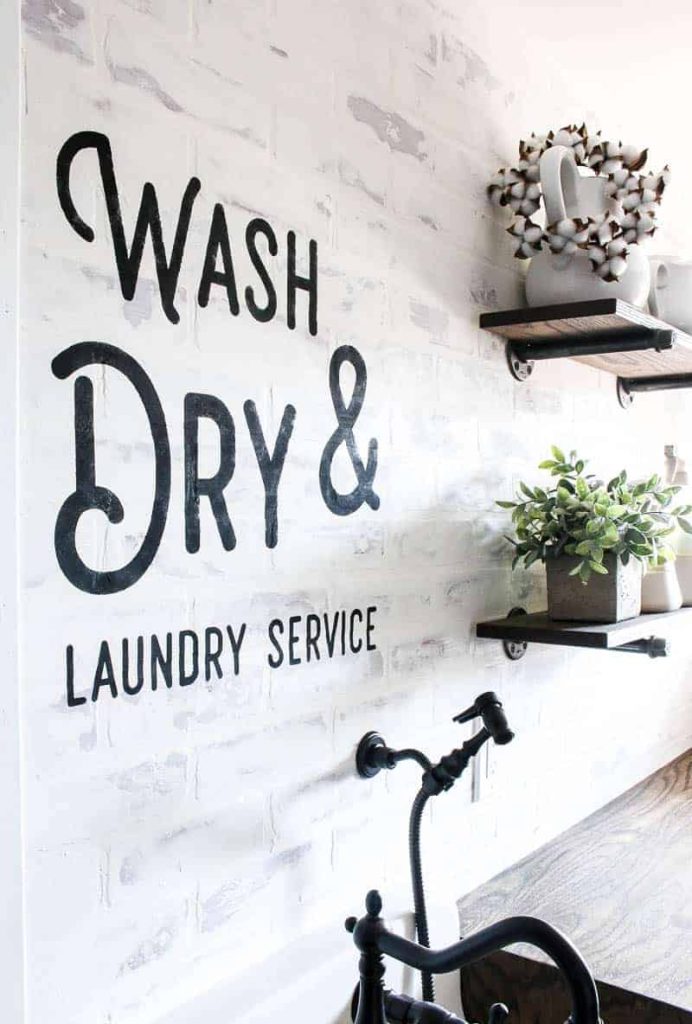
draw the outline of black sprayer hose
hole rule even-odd
[[[416,930],[418,942],[423,946],[429,949],[430,943],[421,858],[421,846],[420,837],[422,816],[430,794],[421,789],[414,800],[410,816],[409,829],[409,848],[410,868],[414,905]],[[434,1002],[434,986],[432,974],[428,971],[422,971],[422,989],[423,999],[428,1002]]]

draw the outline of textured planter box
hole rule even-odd
[[[633,558],[627,566],[613,555],[606,555],[604,563],[609,575],[593,574],[585,586],[578,576],[570,576],[569,572],[582,560],[575,556],[564,556],[546,561],[548,601],[548,613],[551,619],[611,623],[638,616],[641,611],[641,564]]]

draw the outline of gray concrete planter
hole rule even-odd
[[[575,556],[564,556],[546,560],[548,602],[548,613],[551,619],[612,623],[638,616],[641,610],[641,564],[633,558],[626,566],[613,555],[606,555],[604,563],[609,575],[593,574],[585,586],[578,576],[570,576],[569,572],[582,560]]]

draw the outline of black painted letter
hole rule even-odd
[[[170,259],[168,260],[163,239],[160,214],[156,192],[153,184],[148,182],[144,185],[130,251],[126,241],[110,142],[107,136],[99,132],[83,131],[71,136],[63,145],[57,157],[56,174],[58,195],[61,207],[72,228],[88,243],[94,240],[94,230],[86,224],[75,208],[70,189],[70,176],[73,160],[78,153],[86,149],[96,149],[122,294],[128,302],[134,298],[147,232],[151,236],[162,306],[166,317],[176,325],[180,319],[174,301],[194,202],[202,184],[197,177],[191,178],[183,194]]]
[[[198,552],[200,545],[200,524],[199,505],[201,496],[208,496],[225,551],[233,550],[237,542],[222,492],[233,476],[235,465],[235,429],[232,417],[224,404],[216,396],[193,393],[185,395],[184,408],[185,517],[185,540],[187,552]],[[219,429],[220,447],[219,468],[213,477],[199,479],[198,422],[201,417],[211,419]]]
[[[244,410],[248,427],[265,489],[265,543],[268,548],[276,547],[278,539],[278,487],[295,419],[296,411],[292,404],[285,407],[275,445],[273,456],[269,455],[254,401],[247,400],[244,404]]]
[[[261,233],[266,237],[270,255],[276,256],[278,249],[276,237],[270,225],[264,219],[256,218],[249,222],[246,229],[246,244],[251,261],[267,292],[267,304],[262,308],[255,303],[254,291],[251,286],[247,286],[245,290],[246,303],[251,314],[255,319],[261,322],[269,321],[276,315],[277,303],[276,291],[256,246],[256,236]]]
[[[112,525],[121,522],[124,516],[123,506],[114,492],[96,484],[94,437],[93,386],[88,378],[79,376],[75,382],[75,456],[76,474],[75,489],[60,508],[55,524],[54,540],[57,559],[64,574],[75,587],[92,594],[112,594],[128,588],[138,581],[151,564],[157,552],[165,526],[170,495],[171,477],[170,449],[164,414],[157,394],[145,371],[131,356],[114,346],[97,342],[83,342],[64,350],[52,361],[52,369],[55,376],[63,380],[76,370],[95,364],[110,366],[122,373],[134,386],[146,412],[152,437],[155,461],[155,490],[150,523],[139,550],[129,563],[117,570],[101,571],[89,568],[77,553],[75,536],[79,521],[84,512],[94,510],[103,511]]]
[[[309,294],[308,317],[308,327],[311,335],[317,335],[317,244],[315,240],[309,240],[309,274],[307,278],[296,274],[296,237],[294,231],[289,231],[287,235],[288,260],[287,267],[287,326],[291,329],[295,329],[296,289],[305,289]]]

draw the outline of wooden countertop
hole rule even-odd
[[[692,749],[564,833],[458,902],[462,935],[502,918],[520,913],[540,917],[562,930],[582,952],[598,982],[638,999],[657,1001],[684,1012],[673,1019],[688,1020],[686,1011],[692,1013]],[[531,963],[546,962],[539,951],[527,946],[514,946],[511,953]]]

